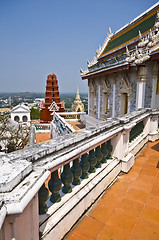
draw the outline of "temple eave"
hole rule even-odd
[[[129,70],[130,68],[130,64],[128,63],[124,63],[126,64],[122,64],[115,67],[113,66],[114,67],[110,67],[106,69],[101,69],[97,71],[88,73],[85,75],[81,76],[82,80],[91,78],[92,77],[96,77],[101,76],[107,74],[114,73],[124,70]]]

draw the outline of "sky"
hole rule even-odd
[[[87,80],[82,80],[80,76],[80,68],[87,70],[87,61],[91,62],[100,43],[102,47],[110,26],[112,33],[116,31],[139,15],[157,2],[152,0],[113,0],[109,1],[105,0],[13,0],[0,0],[0,92],[45,92],[47,75],[54,73],[57,77],[59,85],[59,91],[62,93],[75,93],[78,86],[81,93],[86,93],[88,89],[87,86]]]

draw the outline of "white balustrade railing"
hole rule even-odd
[[[6,164],[12,164],[13,170],[11,175],[14,180],[11,185],[6,183],[8,180],[5,174],[4,179],[5,184],[0,184],[0,197],[3,198],[3,209],[6,208],[6,215],[3,220],[4,222],[1,229],[2,233],[6,232],[6,228],[13,227],[19,231],[24,231],[20,226],[16,225],[19,221],[15,214],[19,214],[19,218],[26,216],[26,212],[31,213],[31,209],[37,209],[37,201],[39,197],[40,215],[39,228],[42,239],[61,239],[69,230],[84,212],[98,197],[117,176],[121,171],[128,172],[133,167],[135,154],[149,141],[154,141],[159,139],[158,122],[159,111],[153,111],[149,109],[142,109],[119,118],[111,119],[101,122],[95,126],[84,129],[44,142],[3,156],[2,161]],[[33,219],[36,224],[32,225],[32,232],[37,238],[37,220],[38,214],[34,211]],[[7,225],[8,220],[14,212],[14,217],[12,221],[13,225]],[[48,185],[44,183],[51,172]],[[48,199],[48,189],[52,193]],[[18,168],[21,177],[17,177]],[[8,176],[9,166],[6,171]],[[29,219],[27,224],[32,224]],[[27,239],[24,235],[22,239]],[[37,194],[40,187],[39,195]],[[10,236],[16,238],[16,233],[15,236]],[[4,195],[4,188],[6,191]],[[25,215],[23,213],[25,208]],[[34,237],[32,239],[39,239]]]
[[[67,122],[72,121],[78,121],[79,120],[80,121],[82,116],[86,114],[85,112],[60,112],[62,113],[57,113],[64,118]]]
[[[40,124],[32,124],[35,126],[36,132],[49,132],[50,130],[50,124],[42,124],[38,123]]]

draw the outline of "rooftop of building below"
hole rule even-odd
[[[150,143],[144,148],[136,158],[135,163],[133,167],[128,174],[120,174],[116,182],[107,189],[104,193],[78,222],[64,239],[69,240],[88,239],[105,240],[109,239],[118,240],[159,240],[159,166],[159,141]]]
[[[35,134],[36,144],[50,140],[50,132],[39,132]],[[78,121],[68,122],[72,127],[73,125],[73,128],[77,131],[81,129],[85,128],[85,125],[77,120]],[[32,124],[40,124],[40,122],[36,121],[37,122],[32,122]]]

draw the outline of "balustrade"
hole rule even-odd
[[[40,214],[44,214],[46,213],[48,209],[46,205],[46,201],[47,201],[49,196],[49,192],[47,188],[46,189],[45,184],[43,184],[38,193],[39,199],[39,214],[42,215]]]
[[[72,183],[74,185],[79,185],[80,184],[80,180],[79,179],[82,174],[82,170],[79,164],[79,159],[78,158],[73,161],[73,165],[71,169],[72,173],[73,173],[74,179]]]
[[[70,164],[69,163],[65,165],[64,164],[64,168],[63,171],[61,175],[61,178],[62,182],[64,185],[62,188],[62,192],[64,193],[68,193],[72,192],[71,184],[73,181],[73,175],[70,168]]]
[[[60,191],[61,189],[63,193],[67,194],[72,192],[72,187],[80,184],[83,179],[85,179],[89,178],[89,174],[91,173],[95,173],[95,168],[99,168],[103,165],[102,164],[107,162],[108,156],[111,158],[111,150],[112,152],[111,140],[110,140],[106,142],[105,142],[94,149],[91,149],[88,153],[82,154],[82,152],[80,157],[73,160],[72,163],[72,167],[70,167],[70,163],[68,163],[63,166],[63,170],[61,173],[61,179],[59,174],[59,170],[56,170],[51,173],[51,177],[48,183],[48,187],[50,191],[52,194],[50,197],[50,201],[53,203],[60,202],[61,200]],[[39,213],[42,214],[46,213],[47,209],[46,204],[45,204],[48,198],[48,191],[45,186],[46,185],[43,185],[39,192],[39,209],[40,207]]]
[[[66,233],[79,218],[114,180],[121,171],[127,173],[133,166],[135,156],[149,140],[154,141],[159,138],[158,121],[159,111],[147,109],[141,109],[119,118],[111,119],[81,130],[76,132],[70,131],[71,133],[46,142],[29,146],[24,149],[13,152],[2,156],[2,163],[13,163],[13,169],[7,166],[3,172],[6,180],[12,170],[17,168],[22,160],[26,172],[18,170],[18,175],[24,176],[23,179],[16,178],[14,174],[13,189],[10,190],[10,179],[8,185],[4,181],[1,185],[1,196],[5,210],[4,222],[3,227],[10,217],[15,216],[19,216],[26,219],[26,211],[31,212],[34,208],[35,212],[36,231],[38,231],[37,204],[37,197],[39,197],[39,213],[42,215],[39,219],[39,229],[42,234],[43,239],[58,235],[58,239],[62,239]],[[60,123],[59,115],[55,114],[57,123]],[[66,122],[63,122],[63,128],[68,127]],[[47,180],[51,171],[49,183]],[[62,227],[66,222],[67,228]],[[38,239],[38,237],[33,238]]]
[[[130,134],[129,142],[131,142],[142,133],[144,128],[144,124],[142,120],[141,122],[138,123],[131,129]]]
[[[87,173],[90,167],[90,165],[88,161],[87,153],[83,155],[82,154],[80,165],[82,169],[82,172],[81,179],[85,179],[88,178],[88,173]]]
[[[59,193],[60,190],[62,185],[61,179],[59,177],[58,170],[55,171],[51,173],[51,178],[48,183],[48,185],[49,189],[52,194],[50,200],[53,203],[61,201],[61,197]]]
[[[34,125],[37,131],[40,131],[38,130],[43,131],[49,131],[50,129],[50,124],[36,124]]]
[[[94,166],[97,168],[101,167],[101,161],[103,157],[103,154],[102,154],[100,146],[98,146],[95,151],[95,155],[97,159],[97,164]]]
[[[101,163],[106,163],[107,162],[106,158],[108,154],[108,152],[107,147],[105,141],[101,146],[101,150],[103,157],[101,161]]]

